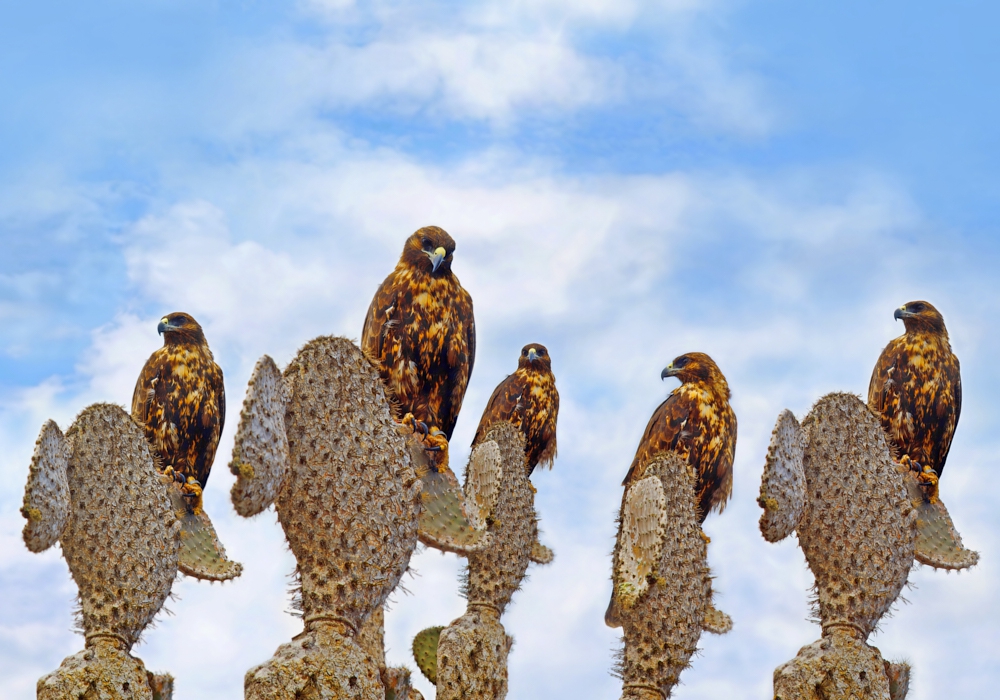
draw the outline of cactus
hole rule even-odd
[[[796,658],[776,669],[774,679],[775,698],[830,699],[904,698],[908,686],[909,666],[885,663],[877,649],[868,645],[866,640],[898,596],[905,583],[922,540],[933,542],[935,554],[952,565],[964,549],[942,504],[927,505],[911,473],[894,461],[880,422],[856,396],[834,392],[818,401],[800,426],[787,410],[779,416],[766,462],[758,502],[764,510],[760,523],[761,531],[769,541],[780,541],[794,530],[816,580],[816,614],[823,627],[823,639],[802,648]],[[974,563],[974,552],[964,559]]]
[[[623,699],[662,699],[669,696],[681,673],[688,665],[703,629],[725,634],[731,626],[729,617],[712,607],[712,587],[706,557],[706,541],[699,526],[696,511],[693,476],[685,461],[673,452],[654,455],[644,472],[647,476],[628,489],[619,520],[620,526],[613,557],[613,593],[605,621],[610,626],[623,628],[624,648],[620,655],[618,673],[623,680]]]
[[[76,700],[81,697],[106,699],[121,698],[152,700],[156,684],[162,697],[169,697],[169,676],[152,676],[129,651],[163,605],[177,573],[180,544],[180,526],[170,502],[168,481],[157,473],[143,431],[118,405],[95,404],[82,411],[64,437],[52,420],[44,424],[32,461],[22,511],[27,519],[24,540],[31,551],[42,551],[58,541],[80,594],[79,623],[86,640],[86,649],[65,659],[58,669],[38,681],[37,694],[43,700]]]
[[[431,683],[437,685],[437,654],[440,634],[444,627],[440,626],[435,626],[423,630],[416,635],[412,644],[412,651],[414,659],[420,671]]]
[[[247,699],[318,697],[373,699],[386,696],[386,671],[367,649],[380,645],[381,623],[362,631],[403,575],[417,541],[420,483],[413,470],[407,444],[392,416],[381,379],[360,350],[345,338],[322,337],[305,344],[280,377],[271,358],[261,358],[251,379],[235,441],[231,468],[238,477],[231,493],[236,511],[248,517],[274,503],[290,547],[297,560],[298,600],[305,626],[304,632],[280,647],[272,659],[248,671],[244,680]]]
[[[534,490],[530,483],[526,466],[523,434],[506,421],[494,424],[473,449],[466,471],[465,486],[470,522],[486,529],[490,537],[483,546],[469,553],[465,591],[468,602],[466,613],[440,631],[436,649],[436,666],[433,671],[418,659],[418,664],[427,676],[436,682],[438,700],[448,700],[473,697],[484,700],[504,698],[507,691],[507,658],[513,641],[500,622],[500,617],[521,582],[534,553],[541,561],[552,561],[552,552],[537,543],[537,520],[534,509]],[[419,641],[430,638],[432,631],[426,630],[413,641],[416,656]]]

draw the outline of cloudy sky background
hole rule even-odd
[[[989,697],[1000,683],[1000,620],[998,552],[997,438],[1000,180],[997,9],[984,2],[809,5],[783,0],[559,0],[395,3],[314,0],[295,3],[103,0],[75,6],[43,0],[30,4],[0,1],[0,658],[0,697],[33,698],[35,681],[83,646],[71,629],[76,590],[57,548],[32,556],[20,542],[22,490],[37,430],[51,416],[64,428],[93,400],[127,404],[143,360],[160,344],[155,323],[167,311],[186,310],[200,320],[226,378],[231,413],[205,503],[232,557],[246,565],[242,579],[220,587],[180,577],[169,610],[135,650],[149,668],[173,672],[182,699],[241,698],[243,674],[300,629],[288,612],[288,577],[294,565],[272,511],[246,522],[230,508],[228,461],[239,408],[253,363],[266,351],[284,366],[303,342],[326,332],[357,338],[373,291],[396,262],[405,236],[424,224],[441,225],[459,242],[454,269],[475,300],[479,355],[451,453],[459,468],[485,401],[528,341],[549,346],[562,398],[556,469],[535,475],[544,539],[557,553],[552,566],[534,569],[503,620],[516,642],[510,661],[510,698],[616,698],[620,682],[608,675],[618,635],[603,625],[619,486],[649,415],[675,383],[659,381],[660,368],[682,351],[708,351],[730,379],[739,426],[733,502],[706,525],[720,606],[735,619],[729,636],[706,636],[675,698],[770,698],[772,670],[820,635],[808,618],[810,575],[794,539],[770,546],[759,536],[755,499],[770,429],[785,406],[800,416],[828,390],[865,391],[877,353],[902,329],[891,314],[902,302],[925,297],[942,309],[963,367],[965,403],[941,491],[967,544],[983,554],[979,568],[956,576],[917,567],[907,599],[872,640],[888,658],[909,658],[916,666],[911,698]],[[447,623],[462,612],[454,555],[420,552],[386,622],[390,662],[411,664],[408,641],[424,626]]]

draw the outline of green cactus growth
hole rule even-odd
[[[400,691],[415,699],[404,672],[384,668],[380,629],[363,629],[399,582],[417,541],[420,489],[404,434],[393,420],[380,376],[354,344],[344,338],[320,337],[306,344],[282,374],[267,355],[257,362],[245,400],[230,466],[238,478],[231,495],[237,513],[249,517],[273,504],[297,563],[298,597],[305,628],[294,640],[280,647],[272,659],[246,672],[245,698],[271,700],[325,697],[383,700],[388,690],[401,700]]]
[[[729,631],[731,624],[728,616],[712,607],[711,577],[706,558],[706,540],[698,523],[692,474],[684,460],[674,453],[660,453],[649,460],[645,478],[631,486],[622,507],[613,559],[613,591],[606,618],[608,626],[623,628],[624,645],[617,670],[623,681],[623,700],[661,700],[669,696],[681,673],[688,665],[703,630],[721,634]]]
[[[39,700],[134,700],[171,697],[172,678],[149,674],[141,661],[129,652],[162,606],[177,574],[181,529],[168,495],[170,486],[157,472],[142,429],[118,405],[95,404],[82,411],[64,436],[53,421],[43,426],[31,463],[22,512],[27,520],[23,537],[30,551],[40,552],[59,542],[80,596],[79,624],[87,642],[84,650],[65,659],[59,669],[38,680],[37,693]]]
[[[416,635],[412,644],[412,653],[419,670],[431,683],[437,685],[437,655],[439,640],[443,626],[435,626],[423,630]]]
[[[964,549],[941,502],[929,509],[909,471],[893,461],[881,423],[855,395],[834,393],[819,400],[800,426],[788,410],[779,416],[767,457],[758,502],[764,510],[759,524],[764,538],[775,543],[795,531],[816,582],[816,615],[822,625],[823,638],[802,648],[796,658],[777,668],[774,675],[775,700],[865,700],[872,698],[902,700],[908,688],[909,668],[906,664],[888,664],[866,640],[900,594],[915,559],[952,568],[973,565],[979,556]]]

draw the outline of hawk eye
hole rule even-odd
[[[685,357],[682,357],[675,361],[674,366],[678,368],[682,368],[689,364],[689,358]]]
[[[522,350],[522,356],[527,356],[528,352],[528,349],[526,348]]]
[[[917,313],[922,312],[925,308],[923,304],[918,303],[911,306],[912,311]]]
[[[423,237],[421,241],[422,248],[426,250],[430,250],[432,246],[432,244],[429,238]]]

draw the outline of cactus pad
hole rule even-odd
[[[816,580],[819,616],[824,626],[839,624],[853,625],[867,637],[898,596],[906,580],[913,561],[916,533],[913,508],[907,496],[902,479],[893,462],[881,424],[860,399],[852,394],[833,393],[818,401],[803,424],[809,435],[803,461],[807,485],[807,502],[797,528],[799,542]]]
[[[713,634],[720,635],[728,633],[732,629],[733,623],[731,617],[727,614],[717,609],[711,604],[706,607],[703,625],[704,630]]]
[[[475,529],[472,518],[467,515],[465,496],[454,474],[450,469],[439,471],[429,470],[421,475],[423,508],[420,515],[419,534],[421,542],[437,549],[462,555],[482,548],[488,544],[489,536],[485,529]]]
[[[485,529],[496,506],[503,475],[503,468],[499,447],[494,441],[487,441],[477,445],[470,455],[465,486],[466,501],[472,525],[478,529]]]
[[[685,461],[675,453],[660,453],[650,460],[644,472],[648,476],[630,488],[624,504],[613,559],[613,595],[606,620],[623,627],[624,645],[618,671],[623,680],[623,698],[667,697],[695,650],[711,603],[712,590],[706,559],[706,543],[697,520],[693,476]],[[658,558],[644,576],[647,560],[655,552]],[[661,532],[659,547],[650,542]],[[623,563],[631,558],[637,562],[629,568]],[[641,484],[641,490],[633,495],[632,491]],[[652,480],[661,483],[658,490]]]
[[[654,475],[639,481],[629,488],[622,511],[617,563],[614,577],[617,602],[628,610],[639,600],[649,587],[650,578],[655,576],[660,562],[660,556],[667,526],[666,501],[662,482]]]
[[[237,512],[244,517],[256,515],[273,503],[284,481],[288,468],[288,444],[284,422],[287,393],[282,376],[272,358],[264,354],[257,362],[249,383],[234,443],[233,455],[229,465],[231,472],[238,477],[231,491],[231,499]]]
[[[179,542],[178,526],[166,492],[155,469],[144,432],[119,406],[96,403],[82,412],[66,435],[72,443],[72,454],[68,466],[71,513],[61,538],[62,550],[80,590],[82,625],[88,637],[106,635],[120,639],[129,649],[161,607],[171,588],[177,569]]]
[[[65,526],[70,509],[69,490],[67,475],[70,448],[62,433],[54,421],[50,420],[44,424],[37,441],[32,459],[21,512],[28,521],[23,530],[23,538],[28,549],[37,553],[48,549],[58,540]]]
[[[770,542],[777,542],[788,536],[796,527],[805,504],[806,482],[803,467],[803,458],[806,441],[806,435],[791,412],[785,409],[780,415],[773,431],[762,478],[758,503],[764,510],[758,523],[765,539]]]
[[[185,574],[201,580],[216,581],[224,581],[234,579],[242,573],[242,565],[227,558],[225,550],[218,538],[210,519],[205,511],[200,508],[197,513],[191,511],[177,483],[168,477],[161,477],[170,498],[177,519],[181,526],[181,545],[179,553],[178,568]]]
[[[542,544],[536,540],[532,545],[530,556],[531,562],[540,565],[546,565],[551,564],[554,559],[554,553],[552,549]]]
[[[437,654],[440,634],[444,627],[437,626],[424,629],[415,636],[412,645],[412,651],[414,659],[421,673],[433,684],[437,685]]]
[[[298,599],[306,630],[279,649],[272,659],[246,673],[245,696],[248,700],[286,700],[327,697],[379,700],[386,697],[379,661],[361,645],[378,645],[381,627],[373,617],[402,576],[417,541],[420,488],[405,438],[392,418],[385,388],[376,370],[353,343],[343,338],[320,337],[305,344],[281,377],[285,392],[283,425],[288,446],[288,470],[274,500],[279,519],[297,563]],[[250,389],[244,416],[265,415],[255,401],[277,401],[278,391],[264,392],[261,377],[269,376],[268,362],[261,362],[255,386]],[[268,498],[259,498],[241,512],[253,514]],[[246,450],[233,459],[239,471],[250,452]],[[272,408],[270,418],[279,416],[279,409]]]
[[[955,528],[947,509],[939,498],[933,503],[928,502],[912,473],[908,469],[900,468],[906,485],[908,494],[917,514],[917,535],[915,557],[920,563],[939,569],[954,570],[966,569],[976,565],[979,559],[979,554],[964,547],[961,537]]]
[[[886,675],[889,680],[889,690],[890,700],[904,700],[908,693],[909,687],[911,667],[908,663],[904,662],[893,663],[885,661],[884,666]]]

